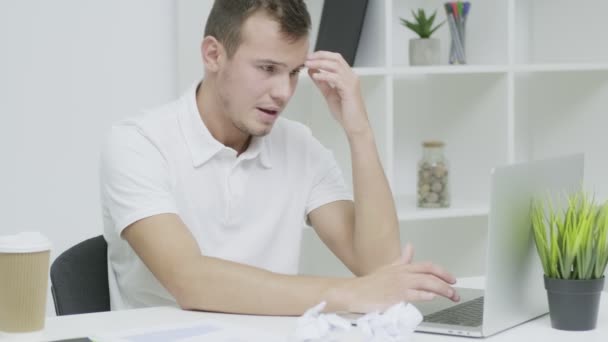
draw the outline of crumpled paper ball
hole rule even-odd
[[[419,310],[412,304],[402,302],[392,306],[382,313],[378,312],[369,313],[357,319],[356,324],[357,330],[361,331],[366,342],[406,342],[411,340],[415,329],[422,321],[423,317]],[[340,336],[353,329],[352,322],[333,313],[323,314],[322,311],[326,305],[325,301],[308,310],[298,319],[296,330],[291,340],[303,342],[316,341],[341,341]]]
[[[321,311],[326,307],[326,302],[322,302],[306,311],[302,316],[298,318],[297,325],[293,340],[298,341],[334,341],[336,337],[336,333],[344,332],[350,330],[352,326],[351,322],[332,313],[326,314],[322,314]]]
[[[402,342],[411,341],[415,328],[422,322],[423,317],[419,310],[412,304],[402,302],[392,306],[383,313],[373,312],[360,317],[356,322],[357,326],[368,338],[368,342]]]

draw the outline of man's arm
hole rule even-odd
[[[395,206],[388,183],[380,162],[373,134],[362,97],[358,77],[339,54],[321,51],[312,54],[305,65],[309,68],[309,73],[325,97],[332,113],[344,129],[350,146],[352,163],[354,198],[354,203],[347,201],[339,201],[328,204],[312,211],[309,215],[310,221],[321,238],[355,275],[368,274],[381,266],[389,263],[397,258],[400,254],[399,226]]]
[[[137,221],[123,230],[123,236],[154,275],[173,296],[181,308],[235,313],[281,315],[299,315],[314,304],[327,299],[327,290],[341,280],[328,278],[298,277],[277,274],[258,268],[216,258],[203,256],[195,239],[180,218],[174,214],[160,214]]]
[[[137,221],[124,229],[122,235],[153,274],[175,299],[180,307],[188,309],[235,313],[279,315],[301,315],[305,310],[322,301],[327,301],[326,311],[342,311],[365,312],[384,309],[401,301],[415,301],[432,299],[435,293],[455,299],[455,293],[447,283],[454,283],[454,278],[436,265],[410,263],[406,260],[399,260],[365,277],[349,278],[335,278],[282,275],[253,267],[212,257],[203,256],[197,243],[184,223],[174,214],[159,214]]]

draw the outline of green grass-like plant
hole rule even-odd
[[[531,210],[532,226],[536,247],[546,276],[550,278],[563,279],[595,279],[603,277],[608,261],[608,202],[601,205],[595,204],[595,198],[591,198],[587,193],[581,191],[566,196],[567,204],[563,210],[556,210],[550,199],[543,201],[539,199],[533,200]]]
[[[417,13],[412,9],[412,14],[414,18],[414,22],[401,18],[400,18],[402,25],[410,29],[420,36],[420,38],[428,38],[446,21],[444,21],[433,27],[436,15],[437,10],[429,17],[426,16],[425,10],[420,8]]]

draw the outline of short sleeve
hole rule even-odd
[[[136,126],[123,125],[113,127],[102,150],[100,165],[100,189],[102,205],[105,215],[109,216],[116,232],[119,236],[124,228],[141,219],[151,216],[164,213],[177,213],[176,205],[171,189],[171,183],[167,163],[161,152],[152,142],[144,136]]]
[[[312,167],[312,187],[310,191],[306,206],[306,215],[310,214],[310,212],[319,207],[332,202],[340,200],[353,200],[352,192],[346,187],[342,172],[331,151],[324,147],[314,138],[310,145]]]

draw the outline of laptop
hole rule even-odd
[[[519,163],[494,168],[491,172],[490,192],[484,290],[455,287],[462,300],[457,303],[442,297],[426,302],[418,302],[414,305],[420,310],[425,318],[415,331],[475,337],[487,337],[545,314],[549,311],[543,281],[543,270],[535,248],[531,226],[530,211],[531,200],[537,196],[557,196],[564,193],[580,190],[583,180],[584,154],[578,154],[544,160]],[[348,314],[353,324],[360,315]]]
[[[541,316],[549,312],[543,281],[543,270],[535,248],[531,227],[530,210],[531,199],[538,196],[558,196],[564,193],[580,190],[583,180],[584,158],[583,154],[573,155],[543,160],[513,164],[494,168],[491,172],[490,195],[484,290],[456,288],[462,299],[458,304],[444,298],[414,304],[424,316],[423,322],[417,327],[416,331],[476,337],[486,337]]]

